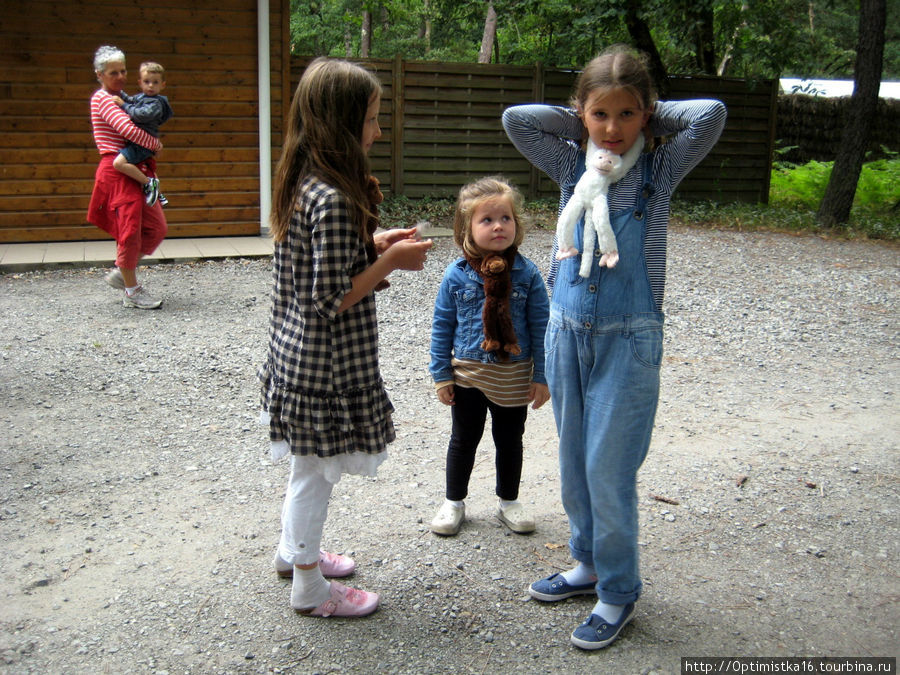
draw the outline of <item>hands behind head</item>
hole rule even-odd
[[[423,269],[428,250],[434,245],[432,240],[422,240],[416,227],[404,229],[392,229],[376,233],[373,237],[376,249],[379,254],[389,258],[393,269],[399,269],[416,271]]]

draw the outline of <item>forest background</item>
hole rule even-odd
[[[853,79],[858,35],[859,0],[588,0],[576,3],[562,0],[291,0],[291,46],[293,54],[390,58],[399,53],[407,60],[498,63],[528,65],[539,62],[551,67],[579,69],[607,44],[629,42],[654,56],[672,76],[701,74],[740,78],[778,78],[783,77]],[[900,0],[888,0],[882,79],[900,79]]]

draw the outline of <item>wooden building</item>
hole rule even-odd
[[[123,2],[116,0],[0,0],[0,242],[88,240],[107,236],[84,219],[99,157],[92,136],[88,101],[98,85],[92,66],[93,52],[103,44],[115,45],[126,53],[130,93],[137,93],[138,66],[145,60],[159,61],[167,70],[166,92],[176,115],[160,129],[164,148],[158,157],[161,186],[168,199],[169,237],[258,234],[269,203],[271,161],[280,148],[285,96],[289,94],[288,0],[154,0],[150,2]]]

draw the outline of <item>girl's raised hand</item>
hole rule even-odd
[[[396,242],[406,239],[417,241],[421,239],[417,227],[403,229],[401,228],[381,231],[374,234],[373,239],[377,253],[382,254]]]
[[[392,269],[398,269],[416,271],[423,269],[428,250],[433,246],[433,240],[418,241],[408,238],[400,238],[392,243],[381,257],[387,259]]]

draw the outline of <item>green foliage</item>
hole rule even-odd
[[[379,207],[380,220],[382,227],[389,228],[399,227],[404,228],[411,227],[422,221],[429,221],[433,226],[452,227],[452,222],[455,203],[453,199],[447,198],[432,198],[428,197],[415,201],[403,196],[390,196]]]
[[[497,37],[502,61],[507,63],[530,64],[537,62],[564,68],[580,68],[606,45],[629,40],[621,18],[624,11],[623,2],[585,2],[574,5],[570,2],[558,0],[502,0],[494,3],[499,16]]]
[[[672,216],[674,222],[720,227],[726,229],[788,231],[836,234],[900,241],[900,159],[885,159],[863,165],[850,217],[850,223],[839,230],[824,229],[817,223],[816,212],[824,194],[833,162],[810,162],[801,166],[777,165],[772,172],[769,205],[733,204],[720,204],[704,202],[673,201]]]
[[[833,166],[833,162],[811,161],[803,165],[787,167],[776,164],[772,172],[770,187],[770,202],[774,205],[815,209],[823,197]],[[900,202],[900,159],[890,158],[864,164],[858,182],[853,206],[857,214],[866,214],[875,215],[892,212]]]
[[[833,162],[821,162],[813,160],[803,165],[776,165],[772,170],[770,186],[770,203],[788,206],[799,206],[813,208],[821,199],[825,191]]]
[[[698,39],[711,15],[715,62],[728,77],[766,78],[783,76],[848,78],[853,76],[859,0],[641,0],[638,12],[648,25],[669,73],[684,75],[698,73]],[[487,0],[291,0],[291,40],[293,54],[359,57],[363,9],[372,14],[371,57],[390,58],[398,54],[409,60],[475,61],[480,47],[487,5]],[[577,4],[564,0],[492,0],[498,17],[495,55],[501,63],[530,65],[538,61],[559,68],[580,68],[602,48],[614,42],[631,41],[624,21],[626,7],[634,0],[586,0]],[[900,78],[900,24],[888,21],[883,78]]]

